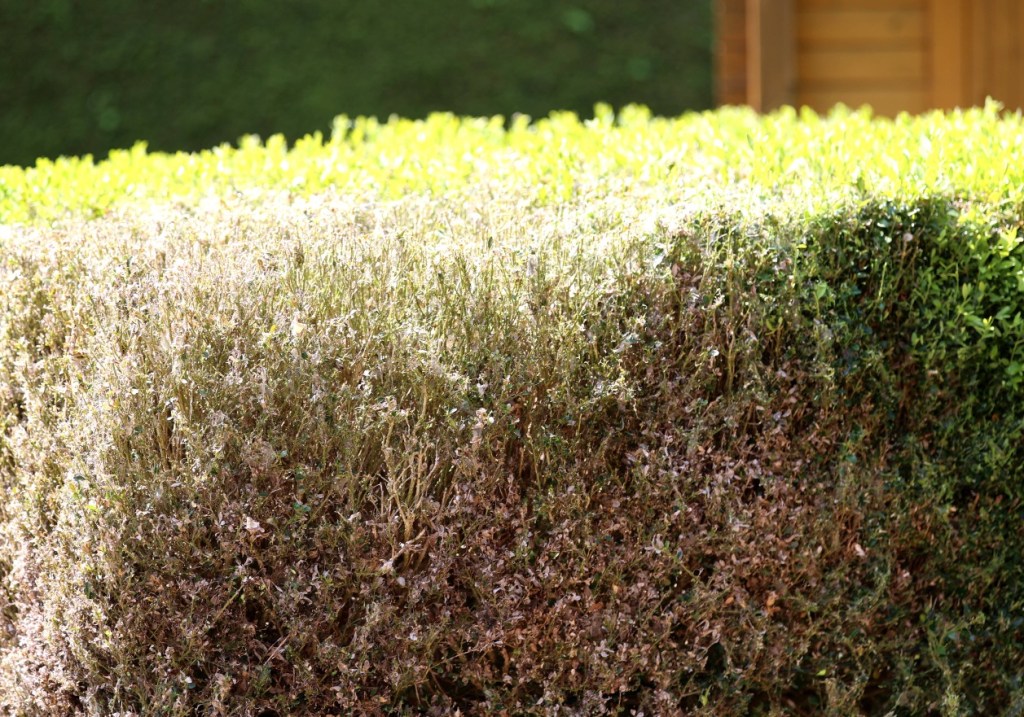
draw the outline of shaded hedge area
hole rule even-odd
[[[144,140],[157,150],[195,150],[237,140],[242,134],[283,134],[292,140],[317,130],[326,131],[337,114],[421,117],[436,109],[474,115],[525,113],[537,117],[562,108],[588,114],[598,100],[618,105],[641,101],[664,115],[711,106],[710,3],[661,0],[633,3],[598,0],[548,2],[541,0],[398,0],[384,4],[334,0],[294,3],[261,0],[127,3],[117,0],[20,2],[3,0],[4,48],[0,56],[1,135],[0,163],[32,164],[37,157],[105,152]]]
[[[1000,239],[1021,226],[1020,209],[1010,207],[995,224],[976,220],[964,200],[943,196],[861,202],[818,216],[702,212],[667,217],[643,230],[616,196],[544,207],[474,190],[454,202],[435,197],[369,205],[344,197],[153,214],[112,213],[102,220],[16,235],[8,244],[1,278],[5,304],[0,367],[13,378],[1,396],[0,480],[11,499],[3,507],[4,628],[0,636],[0,705],[13,714],[527,714],[1005,714],[1024,705],[1022,413],[1019,391],[991,355],[1016,351],[1021,334],[959,335],[952,328],[979,277],[1011,288],[999,305],[1024,310],[1014,273],[1022,248]]]

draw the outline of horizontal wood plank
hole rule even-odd
[[[739,89],[733,88],[725,88],[719,90],[719,96],[717,101],[718,105],[738,106],[746,104],[746,98],[745,87]]]
[[[722,68],[727,68],[735,70],[739,70],[745,73],[746,69],[746,55],[742,47],[738,48],[728,48],[718,54],[718,66]]]
[[[746,21],[746,15],[745,0],[717,0],[715,7],[715,32],[718,37],[725,35],[745,35]]]
[[[929,95],[923,88],[908,86],[904,87],[874,88],[832,86],[825,88],[816,88],[802,87],[798,94],[797,103],[801,106],[806,105],[819,112],[826,112],[840,102],[854,109],[865,105],[871,106],[876,114],[884,116],[894,116],[902,112],[918,113],[927,111]]]
[[[927,74],[926,68],[927,56],[921,47],[902,50],[870,49],[827,49],[801,50],[798,54],[798,76],[801,84],[849,83],[853,82],[870,83],[882,83],[903,82],[924,84]]]
[[[928,0],[799,0],[798,6],[799,10],[811,8],[844,9],[883,9],[916,8],[924,12],[928,6]]]
[[[926,14],[919,8],[888,9],[856,8],[841,9],[818,7],[812,7],[797,13],[797,42],[803,47],[829,46],[921,46],[926,38]]]

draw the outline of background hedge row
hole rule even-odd
[[[0,54],[0,93],[5,106],[0,115],[0,163],[31,164],[39,156],[96,153],[146,140],[152,149],[193,150],[233,141],[245,133],[284,133],[290,140],[319,129],[326,131],[336,114],[421,117],[436,109],[475,115],[525,113],[538,117],[558,108],[588,113],[596,101],[645,103],[661,115],[710,106],[710,1],[619,2],[615,0],[396,0],[381,4],[340,0],[309,0],[299,3],[256,0],[126,3],[121,0],[43,0],[31,3],[1,0],[5,48]]]

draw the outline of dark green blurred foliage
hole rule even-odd
[[[589,117],[595,102],[648,104],[658,114],[674,114],[711,105],[711,0],[429,0],[392,0],[382,4],[348,0],[195,0],[191,2],[107,0],[0,0],[4,45],[0,55],[0,163],[30,164],[39,156],[104,152],[145,139],[156,150],[194,150],[237,139],[241,135],[283,133],[291,139],[319,129],[326,131],[336,114],[419,117],[437,109],[476,115],[524,113],[537,116],[565,108]]]

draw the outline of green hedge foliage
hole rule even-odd
[[[197,154],[158,154],[140,146],[102,160],[68,159],[0,172],[0,508],[0,708],[14,714],[637,714],[1011,714],[1024,708],[1024,409],[1022,116],[986,108],[889,120],[840,108],[827,117],[787,110],[763,118],[742,109],[659,119],[643,108],[597,108],[593,120],[562,112],[535,123],[434,115],[423,121],[338,118],[331,138],[249,140]]]
[[[299,4],[260,0],[126,3],[119,0],[92,0],[86,4],[65,0],[0,0],[0,14],[4,19],[4,51],[0,55],[0,137],[0,163],[31,164],[39,157],[105,153],[146,139],[153,148],[198,150],[254,132],[265,137],[279,132],[293,140],[316,130],[326,131],[334,114],[419,117],[442,110],[475,115],[526,113],[539,118],[554,110],[589,112],[595,101],[642,102],[667,115],[711,106],[711,4],[709,0],[624,2],[609,0],[433,0],[396,0],[385,5],[351,0],[307,0]]]

